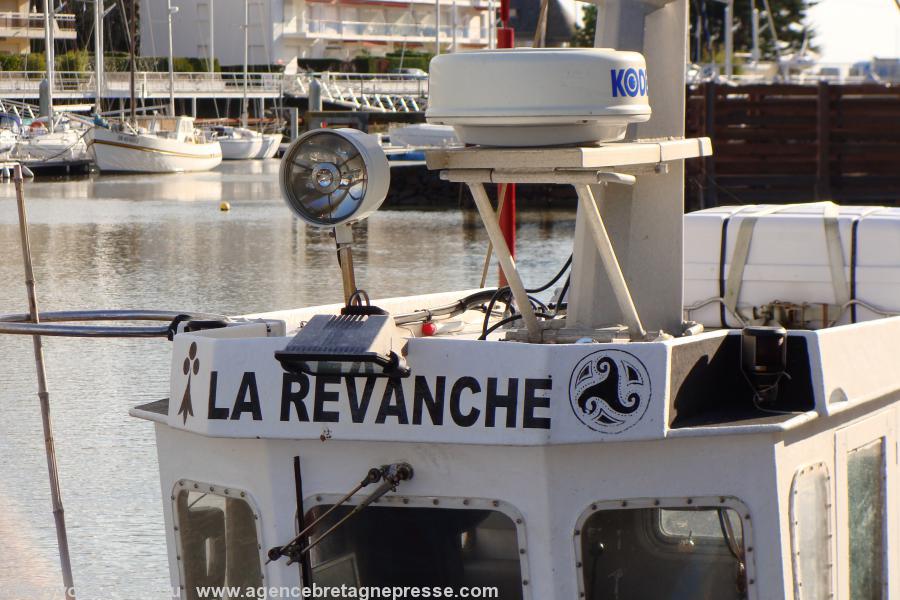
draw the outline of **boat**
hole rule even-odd
[[[216,139],[222,146],[223,159],[229,160],[266,159],[274,157],[278,150],[282,139],[282,134],[266,134],[249,129],[248,124],[248,95],[249,75],[248,71],[249,35],[249,0],[244,0],[244,21],[242,27],[244,37],[243,42],[244,48],[242,96],[241,109],[241,127],[215,126],[206,129],[207,133]]]
[[[93,152],[96,166],[101,173],[106,172],[172,173],[210,170],[219,165],[222,159],[222,149],[217,141],[207,139],[202,131],[195,129],[193,117],[175,116],[174,79],[174,61],[172,47],[172,16],[178,10],[169,3],[168,18],[169,46],[169,117],[155,115],[138,118],[136,114],[134,82],[135,59],[132,45],[130,62],[131,120],[110,123],[98,118],[90,133],[89,145]],[[135,38],[133,18],[130,23],[132,40]]]
[[[0,113],[0,154],[4,157],[8,157],[9,153],[14,149],[18,140],[18,136],[22,129],[21,120],[17,115],[10,113]]]
[[[48,128],[48,118],[34,119],[27,127],[22,128],[12,155],[15,159],[38,167],[65,164],[76,164],[87,160],[88,152],[86,137],[88,132],[87,128],[81,127],[75,128],[71,122],[63,118],[56,119],[53,128]]]
[[[137,126],[129,122],[112,123],[107,126],[94,126],[89,135],[89,142],[98,169],[102,172],[125,172],[170,173],[211,170],[220,164],[222,159],[222,149],[216,140],[207,140],[203,134],[194,128],[193,119],[189,117],[168,117],[156,116],[137,120]]]
[[[264,134],[245,127],[213,126],[204,129],[206,135],[220,144],[224,160],[266,159],[274,157],[282,138],[282,134]]]
[[[279,150],[283,135],[279,133],[261,133],[263,140],[263,142],[259,152],[254,158],[259,159],[269,159],[274,157]]]
[[[377,211],[387,192],[391,168],[375,137],[347,129],[311,130],[296,140],[282,159],[279,183],[290,210],[308,226],[333,231],[344,298],[340,303],[234,316],[162,312],[129,315],[168,321],[161,327],[60,326],[58,320],[125,320],[127,313],[52,313],[36,325],[21,315],[0,317],[0,332],[30,335],[156,335],[171,340],[168,397],[131,408],[131,415],[152,424],[155,431],[171,585],[187,598],[280,595],[315,597],[484,597],[518,599],[703,598],[746,600],[893,597],[899,592],[900,506],[897,502],[900,387],[896,348],[900,335],[899,212],[895,209],[811,205],[727,207],[683,215],[685,161],[712,155],[710,139],[683,137],[687,2],[607,0],[595,49],[537,49],[449,54],[432,59],[429,120],[448,122],[466,147],[428,149],[425,161],[446,180],[468,186],[506,285],[379,299],[379,281],[359,281],[353,265],[354,227]],[[572,185],[579,195],[571,257],[548,283],[527,287],[500,225],[485,186],[497,183]],[[393,249],[399,277],[417,278],[402,270],[404,249]]]

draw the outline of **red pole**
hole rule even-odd
[[[516,246],[516,184],[507,184],[506,189],[506,196],[499,217],[499,225],[511,254],[514,259]],[[515,30],[507,26],[510,14],[509,5],[509,0],[500,0],[500,18],[502,26],[497,31],[497,48],[502,49],[515,47]],[[504,286],[508,283],[501,269],[499,275],[499,286]],[[498,193],[500,188],[498,185]]]

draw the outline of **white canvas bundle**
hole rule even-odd
[[[773,303],[808,305],[808,317],[814,326],[831,323],[842,324],[873,319],[900,311],[900,209],[878,207],[838,207],[830,203],[775,206],[761,205],[718,207],[685,215],[685,281],[684,304],[688,318],[710,327],[735,326],[759,316],[762,308]]]

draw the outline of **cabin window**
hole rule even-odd
[[[262,576],[256,514],[244,493],[202,484],[180,482],[176,489],[174,502],[178,541],[179,563],[185,598],[192,600],[203,597],[203,588],[219,586],[242,588],[250,593],[262,586]],[[230,597],[242,598],[246,596],[239,595]]]
[[[791,488],[790,505],[791,543],[795,599],[800,600],[826,600],[833,597],[832,584],[832,560],[831,542],[832,538],[831,483],[827,468],[823,462],[808,466],[804,466],[795,473]]]
[[[747,578],[744,554],[744,532],[741,517],[735,510],[722,506],[621,508],[595,511],[583,523],[576,539],[580,549],[579,564],[585,598],[589,600],[605,600],[615,598],[651,598],[663,600],[674,600],[684,598],[714,598],[718,600],[741,600],[747,598]]]
[[[431,507],[407,505],[400,507],[378,505],[366,507],[310,550],[311,580],[321,586],[392,586],[451,587],[457,592],[464,587],[496,587],[504,600],[523,599],[520,542],[517,523],[508,515],[495,509],[441,508],[428,501]],[[313,531],[310,539],[314,540],[351,511],[353,506],[342,506],[323,519]],[[328,510],[332,505],[318,505],[307,511],[305,523],[310,523]],[[465,500],[469,506],[485,501]],[[442,506],[452,502],[441,500]]]
[[[885,587],[884,573],[885,549],[885,471],[883,438],[854,449],[848,453],[847,462],[850,592],[850,600],[877,600],[884,597]]]

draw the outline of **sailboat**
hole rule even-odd
[[[210,170],[220,164],[223,150],[217,141],[207,139],[203,133],[195,129],[192,117],[175,116],[173,51],[172,46],[172,16],[177,10],[168,1],[169,57],[169,116],[154,116],[137,118],[135,114],[134,77],[135,64],[134,55],[134,0],[132,0],[131,39],[131,121],[112,124],[107,124],[101,121],[92,130],[90,143],[98,169],[102,172],[129,172],[166,173]]]
[[[13,159],[27,163],[33,167],[52,166],[84,159],[87,154],[84,130],[73,127],[74,123],[64,116],[54,115],[53,106],[53,94],[55,63],[53,35],[53,26],[55,19],[52,2],[45,0],[43,4],[46,57],[46,68],[47,102],[45,115],[32,121],[28,126],[19,128],[17,141],[10,155]]]
[[[248,128],[248,58],[249,44],[248,36],[249,28],[249,0],[245,0],[243,29],[244,35],[243,94],[242,104],[241,121],[241,127],[215,126],[206,129],[206,133],[219,142],[222,150],[223,159],[230,160],[263,159],[272,158],[276,153],[282,138],[282,134],[265,134]]]

